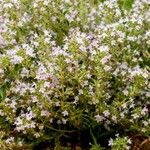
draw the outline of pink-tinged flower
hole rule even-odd
[[[41,116],[48,116],[46,117],[50,116],[50,113],[46,110],[42,110],[41,112]]]
[[[101,63],[104,64],[111,58],[111,55],[107,55],[101,59]]]
[[[148,111],[149,110],[145,107],[144,107],[141,112],[142,115],[146,115]]]
[[[11,63],[14,64],[18,64],[22,63],[23,59],[21,56],[14,55],[11,59]]]
[[[111,137],[110,140],[108,142],[108,146],[113,146],[113,139]]]
[[[98,123],[102,121],[103,121],[104,118],[102,116],[98,115],[95,116],[97,123]]]
[[[26,118],[28,121],[31,120],[34,116],[33,112],[31,111],[28,113],[26,113]]]

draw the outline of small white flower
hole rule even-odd
[[[99,52],[108,52],[109,51],[109,47],[106,45],[102,46],[101,45],[98,49],[101,51]]]
[[[88,79],[92,78],[91,77],[90,73],[89,75],[88,73],[86,77],[88,78],[86,79]]]
[[[145,128],[144,128],[142,128],[142,132],[144,132],[145,134],[146,130]]]
[[[3,74],[4,72],[4,70],[0,68],[0,74]]]
[[[18,126],[23,124],[23,122],[21,118],[19,117],[17,117],[15,123],[14,124]]]
[[[45,127],[42,125],[40,125],[39,128],[41,130]]]
[[[41,137],[39,136],[41,135],[37,132],[33,135],[37,138]]]
[[[125,116],[124,112],[120,113],[121,118],[124,118]]]
[[[108,146],[113,146],[113,139],[111,137],[110,140],[108,142]]]
[[[144,126],[148,126],[148,122],[147,121],[143,121]]]
[[[83,94],[83,90],[81,88],[79,91],[79,95]]]
[[[79,100],[79,96],[75,96],[75,100],[78,101]]]
[[[51,118],[50,121],[50,123],[53,123],[53,118]]]
[[[105,71],[107,71],[111,70],[112,67],[107,65],[105,65],[104,68]]]
[[[55,102],[55,106],[58,107],[60,106],[60,102]]]
[[[125,96],[127,96],[129,93],[127,89],[125,89],[122,91]]]
[[[64,0],[65,3],[70,3],[70,0]]]
[[[62,123],[65,124],[67,123],[67,119],[62,118]]]
[[[132,143],[131,139],[128,139],[127,142],[128,144],[132,144]]]
[[[132,114],[133,118],[135,119],[139,118],[139,115],[135,113],[136,114]]]
[[[4,116],[4,114],[2,110],[0,110],[0,116]]]
[[[66,110],[62,112],[63,116],[68,116],[68,110],[67,112]]]
[[[33,5],[34,8],[37,8],[38,6],[39,5],[35,2]]]
[[[10,143],[14,141],[14,137],[11,137],[6,140],[4,141],[9,144]]]
[[[61,124],[61,120],[59,120],[58,119],[57,124]]]
[[[101,63],[104,64],[111,58],[111,55],[108,55],[106,56],[101,59]]]
[[[9,8],[13,7],[12,3],[6,3],[6,5],[5,3],[3,7],[5,8]]]
[[[35,128],[36,126],[35,127],[35,122],[31,122],[29,126],[29,128]]]
[[[15,101],[11,101],[10,106],[11,108],[16,109],[16,107],[17,103]]]
[[[43,4],[46,6],[48,6],[49,2],[45,0]]]
[[[124,109],[127,108],[127,103],[123,103],[125,104],[122,104],[122,106]]]
[[[112,118],[112,120],[116,122],[117,121],[117,117],[113,115]]]

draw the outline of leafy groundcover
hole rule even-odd
[[[143,150],[150,150],[150,145],[149,139],[150,131],[150,26],[150,0],[0,0],[0,150],[90,150]]]

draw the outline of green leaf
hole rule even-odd
[[[123,4],[123,8],[129,10],[132,8],[132,3],[133,5],[134,0],[124,0]]]
[[[0,89],[0,102],[5,99],[6,95],[6,91],[5,86],[1,86]]]

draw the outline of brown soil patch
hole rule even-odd
[[[139,135],[133,135],[131,138],[133,145],[132,143],[132,148],[130,149],[135,150],[150,150],[150,138],[145,136]]]

